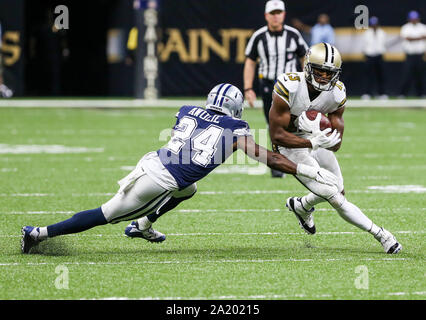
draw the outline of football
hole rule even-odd
[[[323,114],[321,114],[320,129],[321,131],[326,129],[328,128],[332,128],[331,122],[327,116]],[[305,112],[309,120],[315,120],[317,116],[318,112],[319,111],[314,110],[310,110]]]

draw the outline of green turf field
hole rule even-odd
[[[20,253],[20,228],[25,225],[44,226],[71,217],[74,212],[98,207],[119,189],[116,181],[126,175],[144,153],[157,149],[166,142],[159,140],[160,133],[174,124],[175,109],[20,109],[2,108],[0,116],[0,299],[88,299],[117,298],[140,299],[426,299],[425,267],[426,113],[424,109],[348,109],[345,114],[346,129],[342,148],[337,154],[343,171],[347,198],[361,208],[373,221],[393,232],[404,247],[399,255],[386,255],[381,246],[372,236],[346,223],[326,204],[318,205],[315,216],[317,235],[309,236],[300,229],[294,216],[283,207],[288,196],[305,194],[304,188],[291,176],[281,179],[273,179],[263,166],[251,165],[250,170],[241,165],[224,165],[198,183],[198,194],[158,220],[154,227],[167,235],[167,240],[159,245],[127,238],[122,234],[127,223],[98,227],[80,234],[54,238],[40,244],[36,254],[24,255]],[[254,129],[265,129],[263,114],[260,109],[249,109],[243,116]]]

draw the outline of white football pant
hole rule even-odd
[[[122,183],[118,192],[108,201],[101,206],[103,212],[106,219],[109,223],[116,223],[123,221],[134,220],[152,213],[156,212],[173,197],[176,198],[188,197],[192,195],[197,191],[196,182],[180,191],[177,187],[167,187],[161,186],[150,176],[154,173],[147,174],[141,166],[137,166],[130,174],[119,182],[129,178],[134,178],[123,188]],[[158,173],[164,175],[164,170]]]
[[[306,148],[294,149],[279,147],[280,153],[287,157],[292,161],[296,163],[301,163],[312,166],[326,169],[336,175],[339,180],[338,189],[338,193],[336,193],[336,189],[319,183],[314,180],[296,175],[296,177],[311,193],[301,198],[304,209],[308,210],[320,202],[328,201],[344,220],[352,224],[365,231],[370,231],[374,225],[372,221],[362,213],[360,209],[348,201],[342,193],[344,189],[343,178],[340,167],[334,152],[321,148],[314,151]]]

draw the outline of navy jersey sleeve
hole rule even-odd
[[[233,128],[233,135],[236,136],[252,136],[249,126],[247,122],[242,120],[237,120],[234,125]]]

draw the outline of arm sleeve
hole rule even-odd
[[[305,55],[308,49],[308,45],[307,44],[300,33],[297,33],[298,39],[297,44],[297,48],[296,53],[299,58]]]
[[[239,136],[252,136],[249,126],[247,122],[240,120],[242,121],[238,121],[238,123],[234,126],[233,131],[233,135],[238,137]]]
[[[253,35],[250,39],[246,47],[245,53],[246,57],[247,57],[253,60],[257,60],[258,56],[257,47],[259,37],[258,37],[255,35]]]

